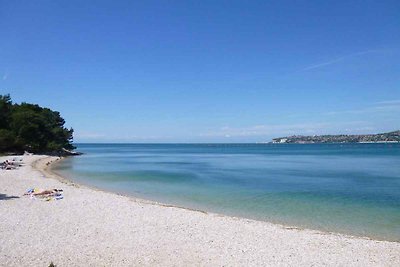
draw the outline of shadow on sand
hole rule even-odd
[[[5,194],[0,193],[0,200],[7,200],[19,198],[18,196],[9,196]]]

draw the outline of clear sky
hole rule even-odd
[[[75,142],[248,142],[267,141],[274,137],[295,134],[375,133],[400,129],[400,1],[218,1],[148,1],[12,1],[0,0],[0,94],[10,93],[15,102],[28,101],[60,111],[68,126],[75,128]]]

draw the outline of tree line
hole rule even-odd
[[[36,104],[25,103],[17,104],[12,102],[10,95],[0,95],[0,152],[4,153],[7,152],[20,153],[26,151],[36,153],[62,153],[64,149],[71,150],[76,148],[72,145],[73,135],[73,128],[68,129],[64,127],[65,121],[60,115],[60,113],[47,108],[43,108]]]

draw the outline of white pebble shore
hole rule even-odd
[[[294,229],[270,223],[195,211],[173,207],[84,187],[61,181],[45,169],[47,163],[58,158],[35,155],[33,156],[21,156],[25,165],[15,170],[0,170],[0,266],[47,266],[52,262],[57,266],[302,266],[400,266],[400,243],[396,242],[381,241],[304,229]],[[64,190],[64,200],[44,201],[21,195],[30,187],[46,189],[58,188]],[[0,157],[2,161],[15,157]]]

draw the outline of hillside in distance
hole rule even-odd
[[[274,138],[271,143],[295,143],[299,144],[316,143],[395,143],[400,142],[400,130],[391,132],[375,134],[353,135],[321,135],[307,136],[297,135],[285,137]]]

